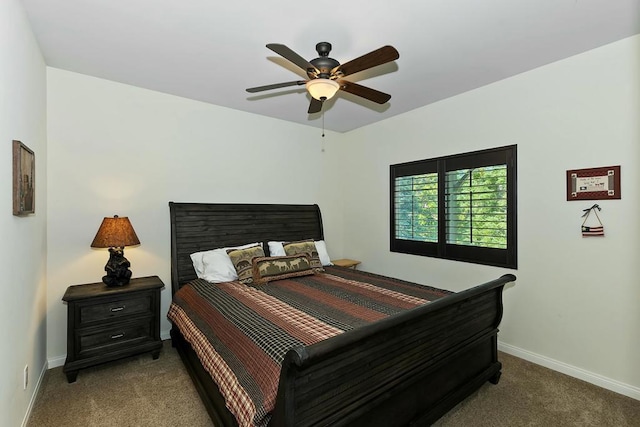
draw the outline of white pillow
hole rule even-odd
[[[227,253],[228,249],[243,249],[261,244],[256,242],[239,246],[220,248],[191,254],[191,258],[198,277],[213,283],[233,281],[238,279],[237,273]]]
[[[325,241],[321,240],[322,241],[316,241],[314,242],[319,255],[320,260],[323,266],[328,266],[333,265],[328,254]]]
[[[204,265],[202,260],[203,254],[208,251],[200,251],[202,252],[198,252],[190,254],[190,255],[194,269],[196,272],[198,278],[202,278],[202,277],[204,273]]]
[[[286,256],[285,249],[284,251],[283,245],[284,241],[269,241],[268,244],[269,254],[271,257],[280,256]]]
[[[321,240],[322,241],[314,241],[319,257],[321,264],[325,266],[333,265],[328,254],[325,241]],[[278,241],[269,241],[268,245],[270,256],[286,256],[283,246],[284,242]]]

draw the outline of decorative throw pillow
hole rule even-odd
[[[311,267],[309,259],[305,254],[298,254],[300,255],[271,257],[261,257],[253,258],[252,262],[253,266],[253,284],[264,284],[276,280],[309,275],[313,275],[314,271]]]
[[[256,257],[264,257],[265,255],[262,246],[257,246],[244,249],[229,249],[227,252],[232,263],[236,270],[239,281],[246,284],[250,284],[253,282],[252,271],[252,259]]]
[[[319,258],[317,249],[313,240],[308,241],[292,242],[284,243],[283,247],[287,255],[292,255],[303,254],[309,257],[311,267],[314,271],[319,272],[323,272],[322,264]]]

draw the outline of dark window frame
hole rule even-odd
[[[472,263],[517,269],[517,152],[516,145],[501,147],[404,163],[390,165],[390,248],[391,252],[411,254]],[[501,249],[478,246],[459,245],[446,242],[445,177],[447,171],[476,168],[506,164],[507,185],[506,228],[507,232],[506,243],[506,249]],[[438,242],[428,242],[396,238],[396,222],[395,185],[396,179],[405,176],[419,175],[428,173],[438,173]]]

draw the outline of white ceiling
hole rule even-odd
[[[245,0],[22,0],[46,61],[47,65],[235,109],[317,127],[322,127],[321,114],[306,114],[310,98],[303,86],[249,94],[246,88],[307,78],[302,71],[265,47],[267,43],[283,43],[308,60],[316,58],[315,44],[326,40],[334,45],[330,56],[343,63],[387,44],[394,46],[401,55],[397,61],[355,74],[345,79],[391,94],[388,104],[378,105],[342,91],[324,106],[326,128],[342,133],[603,45],[640,32],[640,0],[380,0],[316,3],[288,0],[249,1]]]

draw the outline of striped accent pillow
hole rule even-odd
[[[265,284],[271,281],[280,280],[295,277],[310,275],[315,274],[312,268],[308,257],[302,253],[301,255],[270,257],[261,257],[253,258],[252,262],[253,266],[253,284]]]

